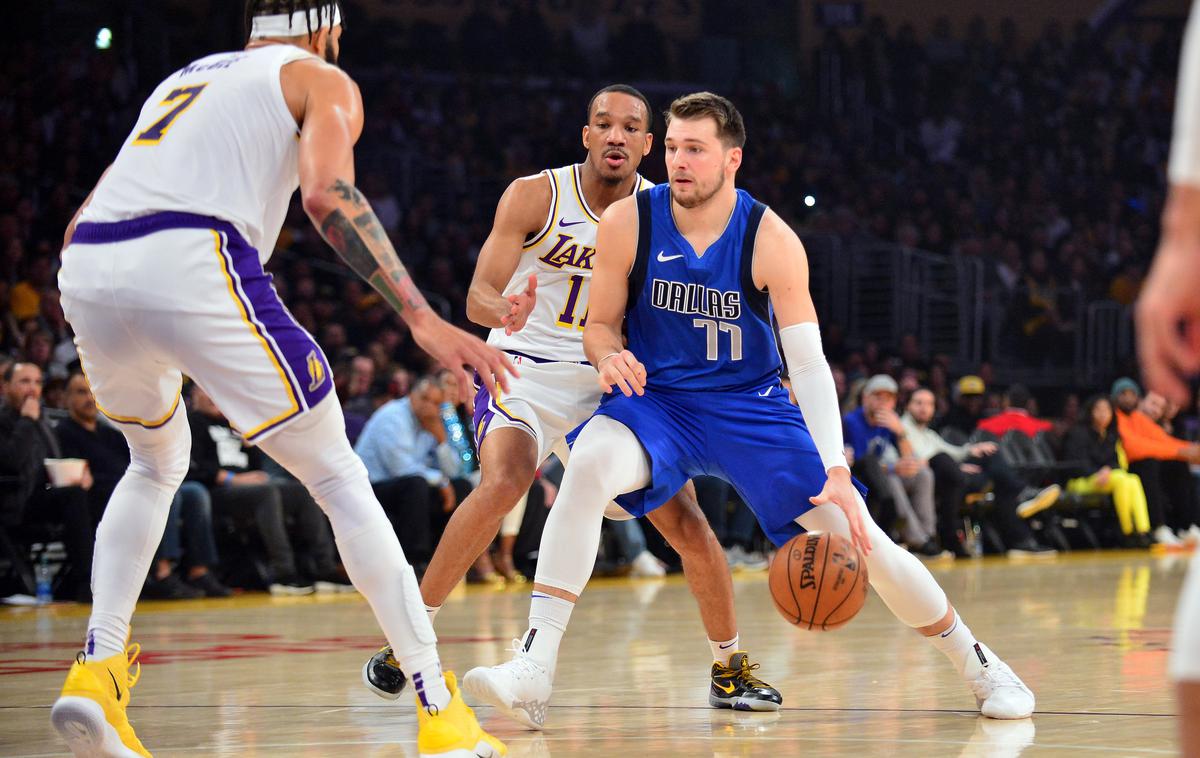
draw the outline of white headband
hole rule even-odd
[[[309,33],[310,26],[313,33],[324,27],[334,28],[341,23],[340,8],[333,4],[331,17],[329,5],[318,8],[298,11],[292,14],[281,14],[257,16],[253,17],[250,35],[251,39],[285,37],[297,36]]]

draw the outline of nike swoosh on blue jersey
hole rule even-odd
[[[757,393],[759,397],[765,397],[769,396],[772,391],[773,391],[774,387],[770,387],[762,393]]]
[[[668,262],[683,257],[682,253],[670,256],[664,256],[665,251],[661,250],[660,251],[656,259],[660,262]]]

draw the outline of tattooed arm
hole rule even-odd
[[[507,374],[517,375],[504,354],[438,317],[429,306],[399,258],[368,201],[354,185],[353,147],[361,133],[363,120],[361,96],[355,83],[340,69],[316,60],[302,60],[286,65],[280,73],[285,99],[300,125],[299,174],[304,209],[325,240],[356,273],[374,287],[405,320],[419,345],[444,365],[456,371],[464,394],[472,384],[463,366],[474,368],[490,392],[496,393],[498,383],[507,392]]]
[[[337,197],[337,203],[319,221],[313,217],[323,237],[355,272],[374,287],[407,321],[424,317],[429,310],[428,304],[394,251],[390,241],[368,202],[358,189],[339,177],[326,191]]]

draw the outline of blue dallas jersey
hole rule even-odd
[[[636,257],[630,276],[626,321],[629,350],[646,366],[649,389],[748,392],[778,383],[781,365],[767,294],[754,288],[751,273],[755,237],[766,207],[743,190],[737,190],[737,203],[722,235],[700,257],[677,228],[672,215],[669,185],[663,184],[637,194],[640,227]]]
[[[648,377],[645,395],[627,397],[617,390],[604,396],[597,413],[620,422],[633,433],[650,459],[651,477],[647,487],[617,496],[616,501],[633,516],[642,516],[668,501],[691,478],[705,473],[731,482],[776,546],[803,531],[796,519],[813,507],[809,499],[820,492],[826,480],[826,470],[801,414],[779,383],[782,363],[772,327],[772,314],[767,295],[754,287],[751,271],[755,238],[766,207],[741,190],[726,229],[700,258],[678,231],[671,216],[669,187],[664,185],[637,194],[640,223],[638,249],[629,282],[630,292],[626,321],[630,350],[646,365]]]

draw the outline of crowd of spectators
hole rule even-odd
[[[830,30],[809,57],[796,58],[797,88],[746,79],[728,93],[743,110],[751,137],[738,182],[805,231],[854,240],[877,240],[982,262],[991,298],[1007,315],[995,326],[1029,355],[1050,359],[1076,329],[1079,304],[1101,298],[1131,304],[1156,241],[1179,40],[1172,24],[1119,25],[1104,31],[1051,24],[1033,39],[1019,40],[1011,22],[992,28],[977,20],[959,37],[940,21],[927,40],[877,19],[855,38]],[[511,178],[578,159],[583,106],[595,85],[617,78],[688,80],[692,74],[677,51],[657,56],[655,21],[643,13],[619,24],[599,14],[583,14],[552,46],[522,44],[539,25],[537,2],[522,2],[507,17],[481,2],[457,29],[403,29],[400,48],[388,48],[389,24],[358,26],[347,40],[345,64],[361,83],[368,114],[359,150],[359,181],[403,258],[436,307],[462,324],[466,289],[499,192]],[[1200,537],[1190,464],[1200,462],[1194,409],[1157,409],[1154,398],[1116,394],[1109,404],[1115,422],[1100,424],[1102,400],[1081,407],[1089,388],[1056,387],[1032,396],[1015,387],[1000,395],[991,362],[955,382],[952,357],[927,354],[913,334],[892,345],[872,344],[828,322],[823,333],[853,440],[855,471],[871,481],[876,516],[921,555],[965,554],[958,515],[973,493],[991,491],[991,519],[1004,549],[1039,554],[1047,548],[1018,512],[1056,483],[1072,494],[1111,493],[1125,533]],[[0,67],[0,362],[21,361],[4,381],[0,442],[44,456],[92,460],[87,487],[45,488],[46,473],[16,472],[20,485],[0,495],[6,525],[36,516],[71,524],[62,538],[78,578],[66,576],[68,594],[85,595],[91,532],[122,466],[118,440],[98,417],[83,375],[72,375],[75,352],[55,287],[57,256],[69,218],[125,138],[146,93],[164,73],[129,46],[103,51],[48,39],[48,28],[28,30]],[[328,354],[351,436],[374,467],[371,478],[412,555],[426,557],[436,543],[437,526],[469,490],[469,479],[444,473],[435,478],[441,418],[435,418],[441,384],[401,322],[375,294],[336,261],[297,206],[288,216],[271,265],[281,297]],[[251,524],[267,552],[254,577],[222,575],[223,580],[296,591],[344,585],[327,530],[304,490],[231,437],[219,439],[220,413],[199,394],[190,401],[193,436],[209,448],[177,498],[148,589],[165,596],[226,593],[215,572],[233,534],[223,523]],[[1072,476],[1031,478],[1007,464],[991,441],[964,435],[1045,430],[1023,417],[1053,416],[1049,434],[1071,452]],[[761,541],[729,489],[706,483],[702,500],[735,566],[762,567]],[[409,430],[408,452],[372,452],[371,427],[389,423]],[[508,30],[484,71],[460,54],[483,30],[494,41],[496,24]],[[512,578],[515,526],[494,567]],[[419,510],[430,515],[428,535],[401,525]],[[646,552],[637,534],[621,533],[622,552]],[[538,505],[552,503],[549,482],[535,486]],[[654,153],[643,166],[650,179],[663,178]],[[1173,423],[1175,444],[1160,440],[1154,428]],[[670,96],[663,85],[650,85],[655,101]],[[486,560],[475,568],[480,577],[496,576]],[[49,432],[42,410],[62,416]]]

